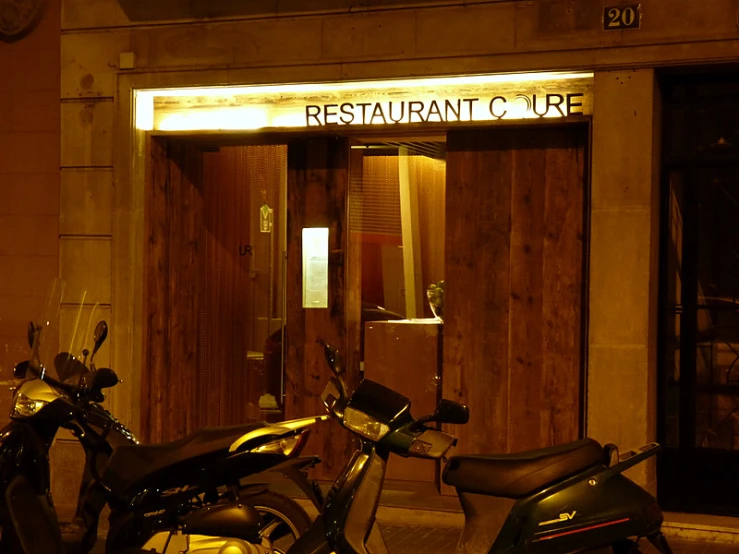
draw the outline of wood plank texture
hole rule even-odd
[[[204,175],[204,222],[205,230],[202,272],[204,276],[202,290],[199,355],[199,409],[203,424],[212,425],[238,424],[250,420],[260,419],[259,398],[264,391],[280,399],[280,367],[265,367],[259,356],[263,352],[268,333],[281,325],[281,252],[277,251],[275,238],[282,224],[279,207],[281,200],[283,167],[286,162],[286,148],[282,146],[245,146],[224,148],[217,152],[205,154]],[[264,201],[273,206],[273,233],[262,233],[259,229],[259,210]]]
[[[359,309],[353,304],[360,301],[359,291],[347,290],[353,281],[349,275],[352,270],[359,270],[359,266],[351,267],[346,263],[349,232],[347,213],[349,146],[347,138],[320,138],[291,142],[288,146],[288,215],[286,349],[286,417],[299,417],[326,413],[319,396],[331,375],[322,349],[316,342],[320,338],[346,351],[358,350],[358,344],[350,344],[346,330],[347,314]],[[325,309],[302,309],[302,229],[306,227],[329,227],[329,307]],[[323,462],[317,470],[322,477],[334,477],[344,464],[351,452],[351,441],[349,433],[334,422],[315,427],[308,449],[321,455]],[[356,385],[358,377],[352,366],[347,376],[351,386]],[[357,343],[358,337],[352,332],[351,341]]]
[[[585,159],[586,131],[581,127],[517,129],[449,133],[447,164],[447,232],[446,236],[447,272],[443,388],[444,396],[466,402],[470,408],[470,424],[452,427],[452,432],[460,437],[459,451],[480,453],[520,451],[572,441],[580,436],[583,262]]]
[[[453,426],[452,431],[459,439],[459,450],[469,452],[506,452],[508,448],[509,377],[508,352],[510,269],[511,186],[512,158],[510,152],[493,148],[500,143],[488,134],[476,132],[454,132],[448,134],[447,148],[446,265],[443,397],[465,402],[470,408],[470,422],[464,426]]]
[[[262,418],[259,407],[260,394],[269,392],[279,399],[280,369],[268,377],[261,359],[270,323],[279,329],[281,300],[281,255],[272,243],[279,231],[286,150],[284,146],[254,146],[226,148],[222,151],[204,154],[191,144],[150,140],[152,153],[147,203],[148,253],[147,303],[147,332],[148,348],[142,390],[142,434],[148,442],[180,438],[199,428],[237,424]],[[264,201],[275,207],[273,234],[259,232],[259,209]]]
[[[142,408],[141,435],[144,442],[161,442],[182,438],[200,426],[196,402],[198,333],[200,312],[200,262],[202,219],[202,154],[193,146],[150,139],[151,164],[147,189],[147,233],[148,243],[146,267],[150,268],[146,282],[146,353],[142,378]]]

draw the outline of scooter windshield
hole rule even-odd
[[[94,348],[96,326],[102,319],[102,310],[98,304],[90,301],[87,291],[76,290],[57,278],[49,285],[41,315],[29,325],[29,341],[31,352],[29,357],[30,367],[36,375],[42,378],[47,376],[67,384],[76,385],[82,375],[90,371],[87,366]]]

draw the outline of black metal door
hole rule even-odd
[[[663,83],[665,132],[663,173],[661,295],[661,337],[660,438],[666,449],[659,462],[658,487],[660,504],[667,510],[739,515],[736,493],[739,488],[739,110],[739,80],[735,77],[701,75],[688,78],[671,79]]]

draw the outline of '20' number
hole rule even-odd
[[[608,9],[607,15],[608,19],[608,23],[607,24],[608,28],[627,28],[635,26],[634,24],[637,23],[638,11],[630,6],[623,8],[613,7]]]

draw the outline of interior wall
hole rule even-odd
[[[283,221],[281,217],[286,166],[286,146],[241,146],[224,148],[204,155],[203,195],[205,226],[199,350],[199,390],[203,391],[198,409],[204,415],[203,423],[210,425],[236,424],[252,419],[262,419],[257,400],[266,391],[281,403],[279,357],[263,359],[267,336],[280,329],[282,322],[282,281]],[[262,232],[260,228],[260,210],[265,203],[272,208],[272,232]]]

